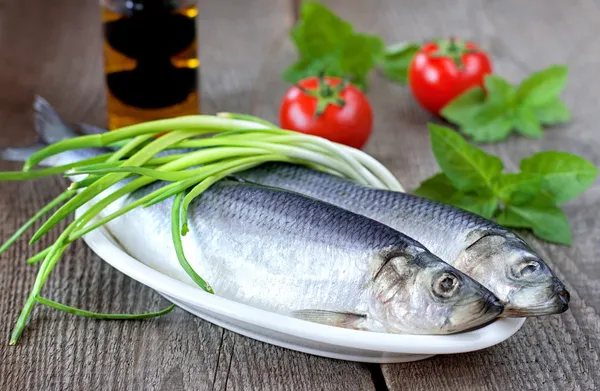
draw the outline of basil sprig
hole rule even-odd
[[[550,242],[570,245],[572,241],[572,234],[566,217],[559,205],[583,193],[595,180],[598,170],[592,163],[581,157],[565,152],[549,151],[537,153],[521,161],[519,173],[505,173],[503,164],[501,160],[468,143],[461,135],[449,128],[431,124],[429,126],[433,153],[442,171],[422,183],[413,193],[428,198],[456,206],[490,219],[494,219],[500,224],[509,227],[530,229],[537,237]]]
[[[471,88],[445,106],[441,113],[444,118],[460,127],[460,131],[476,142],[487,143],[500,141],[506,139],[514,130],[524,136],[537,139],[543,137],[543,126],[569,121],[571,117],[569,110],[559,97],[566,84],[568,73],[568,67],[561,65],[553,65],[543,70],[532,74],[517,86],[513,85],[506,80],[497,75],[486,75],[485,80],[485,91],[480,87]]]

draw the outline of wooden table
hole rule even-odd
[[[514,390],[524,389],[591,390],[600,385],[600,245],[600,187],[597,182],[589,191],[565,206],[575,237],[572,248],[544,244],[528,237],[572,292],[571,309],[565,314],[529,320],[515,336],[492,348],[472,353],[437,357],[420,362],[377,366],[320,358],[261,343],[220,328],[178,309],[160,319],[128,322],[88,320],[38,306],[18,346],[7,347],[8,336],[35,277],[36,268],[22,262],[57,238],[56,231],[31,248],[22,240],[0,258],[0,390],[108,389],[113,390],[297,389],[302,390],[431,390],[435,389]],[[540,142],[518,137],[485,148],[502,156],[509,169],[515,169],[520,159],[536,151],[554,149],[572,151],[600,164],[600,131],[597,118],[600,105],[600,5],[593,0],[424,2],[417,0],[343,1],[327,1],[338,14],[354,23],[358,30],[382,35],[388,43],[454,34],[475,39],[492,52],[498,72],[513,81],[553,63],[568,63],[571,75],[564,98],[575,114],[572,124],[548,131]],[[0,146],[26,145],[34,140],[30,108],[34,93],[46,97],[69,120],[104,125],[105,116],[98,0],[0,0]],[[204,112],[227,111],[251,113],[277,122],[278,102],[287,87],[278,75],[296,56],[287,34],[294,18],[289,0],[203,0],[199,18],[202,71],[202,100]],[[376,129],[366,150],[387,165],[409,189],[437,170],[424,123],[433,119],[413,102],[406,87],[393,85],[374,73],[369,94],[376,116]],[[166,301],[147,288],[109,267],[80,242],[70,249],[43,290],[46,296],[72,305],[104,312],[140,311],[165,307]],[[67,185],[65,178],[57,177],[21,183],[0,183],[0,240],[5,240],[29,216]],[[18,169],[18,164],[0,162],[0,170]]]

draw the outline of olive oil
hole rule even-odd
[[[199,90],[198,85],[199,61],[197,54],[196,23],[197,7],[193,5],[180,7],[178,1],[170,0],[128,0],[120,7],[104,5],[103,15],[105,73],[109,129],[114,129],[129,125],[152,120],[199,113]]]

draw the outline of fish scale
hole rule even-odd
[[[393,246],[399,248],[412,247],[424,249],[419,243],[386,226],[376,223],[372,219],[357,218],[346,210],[329,205],[285,191],[271,189],[244,184],[221,182],[218,186],[220,192],[208,191],[197,200],[192,202],[190,215],[205,218],[211,218],[215,221],[244,219],[255,228],[279,229],[288,228],[285,232],[292,234],[299,229],[306,239],[342,247],[359,246],[385,248]],[[220,208],[210,209],[215,203],[226,203]],[[265,204],[265,198],[270,201]]]

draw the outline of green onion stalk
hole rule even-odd
[[[51,272],[71,243],[97,228],[138,207],[147,207],[170,198],[174,199],[172,210],[172,238],[178,261],[183,269],[199,287],[210,294],[214,294],[213,289],[189,264],[183,251],[182,238],[188,232],[187,211],[191,202],[213,184],[228,176],[267,162],[285,162],[304,165],[348,178],[368,186],[404,191],[399,182],[381,163],[362,151],[318,137],[281,129],[269,122],[253,116],[222,112],[216,116],[206,115],[187,116],[141,123],[102,134],[80,136],[55,143],[33,154],[24,164],[21,172],[0,172],[0,181],[28,180],[58,174],[83,176],[82,180],[75,182],[31,218],[0,247],[0,253],[5,251],[39,220],[53,211],[29,240],[32,245],[85,204],[90,206],[77,216],[61,233],[52,245],[27,260],[29,264],[40,264],[34,284],[14,327],[9,344],[16,344],[26,325],[35,304],[40,304],[76,315],[101,319],[143,319],[166,314],[175,307],[171,306],[161,311],[139,314],[103,314],[75,308],[43,297],[41,291]],[[116,148],[113,152],[58,167],[35,169],[38,165],[51,156],[67,151],[108,146]],[[165,181],[166,185],[106,216],[101,213],[106,207],[124,196],[156,181]],[[134,178],[119,189],[112,186],[128,177]],[[189,152],[179,152],[158,156],[162,152],[170,149],[184,149]]]

